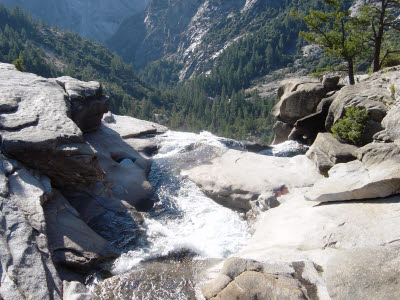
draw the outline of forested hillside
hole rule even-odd
[[[207,71],[188,80],[180,81],[179,77],[186,64],[171,57],[151,62],[141,68],[138,76],[131,65],[123,61],[120,56],[114,54],[104,46],[84,39],[75,34],[37,23],[19,9],[9,10],[0,5],[0,60],[4,62],[12,62],[22,53],[26,70],[45,76],[69,75],[84,80],[99,80],[104,84],[106,91],[111,97],[111,108],[113,112],[155,121],[179,130],[198,131],[207,130],[222,136],[240,139],[251,139],[266,142],[271,141],[273,121],[269,113],[276,101],[276,97],[262,98],[255,92],[246,95],[245,90],[250,87],[255,80],[285,67],[287,72],[303,69],[310,73],[333,62],[330,58],[303,58],[302,47],[307,44],[298,35],[299,31],[306,29],[304,24],[290,16],[291,8],[304,15],[311,9],[326,9],[322,0],[294,0],[284,2],[281,6],[271,5],[263,1],[255,1],[252,7],[212,25],[196,48],[191,52],[192,57],[210,55],[221,45],[226,44],[225,50],[220,52],[213,59],[213,63]],[[360,62],[360,66],[365,71],[369,63]],[[349,7],[353,1],[345,0],[342,5]],[[278,75],[284,78],[285,73]]]
[[[131,65],[126,64],[118,55],[112,53],[103,45],[83,39],[78,34],[60,30],[34,21],[31,17],[18,8],[10,10],[0,4],[0,61],[11,63],[22,54],[26,71],[38,74],[47,77],[55,77],[63,75],[67,75],[84,80],[97,80],[103,83],[107,94],[112,97],[111,108],[114,112],[125,114],[132,114],[132,108],[135,108],[135,114],[139,117],[145,118],[142,108],[142,100],[150,98],[156,91],[138,78]]]

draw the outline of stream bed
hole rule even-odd
[[[222,153],[229,148],[245,150],[239,142],[225,140],[206,132],[198,134],[168,131],[164,134],[156,137],[160,149],[154,157],[149,179],[155,193],[155,206],[149,211],[144,213],[143,234],[139,236],[133,249],[121,255],[110,268],[113,277],[95,282],[91,287],[92,291],[101,299],[143,300],[148,299],[203,299],[197,285],[200,279],[198,275],[213,264],[235,254],[245,246],[250,236],[248,224],[237,212],[216,203],[205,195],[194,183],[181,175],[181,169],[194,166],[211,157]],[[297,150],[299,145],[288,144],[264,151],[264,155],[284,156],[292,149]]]

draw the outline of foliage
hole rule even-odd
[[[345,109],[345,116],[340,119],[332,126],[331,130],[335,138],[342,142],[348,143],[356,145],[363,145],[363,134],[367,125],[369,119],[367,110],[352,106]]]
[[[151,98],[156,104],[160,103],[160,99],[156,97],[156,90],[145,83],[137,76],[131,65],[127,64],[117,55],[110,52],[105,46],[81,38],[78,34],[60,30],[34,21],[31,17],[23,12],[20,8],[16,7],[11,11],[0,4],[0,61],[9,63],[19,60],[19,56],[23,57],[23,65],[26,71],[46,77],[55,77],[67,75],[83,80],[97,80],[102,83],[106,93],[111,96],[110,108],[115,113],[132,115],[151,120],[153,113],[144,113],[141,103]]]
[[[13,61],[12,63],[16,68],[18,70],[21,72],[24,72],[25,68],[24,67],[24,62],[22,54],[20,53],[18,58]]]
[[[158,60],[148,64],[142,69],[139,71],[139,75],[140,75],[143,81],[163,89],[171,88],[177,85],[179,79],[178,72],[182,69],[182,65],[172,61],[162,60]]]
[[[396,29],[400,32],[400,21],[397,19],[400,14],[400,0],[376,0],[368,5],[361,6],[359,18],[364,24],[368,24],[370,28],[367,38],[374,50],[373,59],[373,72],[379,71],[390,54],[396,53],[399,49],[396,50],[389,45],[385,43],[392,30],[390,29]],[[384,54],[381,53],[383,49]]]
[[[325,4],[329,7],[329,11],[315,10],[311,10],[307,16],[301,17],[297,12],[292,11],[293,16],[303,19],[309,30],[300,32],[300,36],[306,39],[309,43],[318,45],[322,47],[326,55],[341,58],[345,60],[347,64],[349,80],[350,84],[354,84],[354,63],[357,57],[364,54],[365,50],[365,37],[364,30],[361,30],[364,24],[358,19],[351,16],[349,10],[344,7],[339,0],[324,0]]]

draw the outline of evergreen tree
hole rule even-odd
[[[365,36],[365,32],[360,25],[359,21],[356,17],[351,17],[349,10],[343,8],[341,4],[338,0],[323,0],[329,8],[328,12],[317,10],[311,10],[308,15],[302,18],[310,31],[301,31],[300,36],[304,37],[310,43],[321,46],[327,55],[341,58],[346,61],[349,80],[350,84],[355,84],[354,73],[354,66],[356,58],[365,53],[366,49]],[[297,13],[293,11],[293,16],[300,17]]]
[[[400,14],[400,0],[371,0],[369,4],[362,7],[360,11],[360,20],[370,26],[370,33],[368,37],[374,50],[373,61],[373,72],[376,72],[380,70],[386,58],[392,53],[399,52],[398,50],[387,48],[383,57],[381,54],[382,48],[388,32],[390,30],[395,30],[400,31],[400,21],[398,18]]]

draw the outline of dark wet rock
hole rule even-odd
[[[52,253],[52,257],[55,264],[66,266],[78,272],[84,272],[95,266],[102,261],[116,257],[117,253],[109,243],[93,231],[80,217],[78,213],[57,190],[53,199],[44,205],[44,209],[46,218],[48,241],[49,239],[49,248]]]

